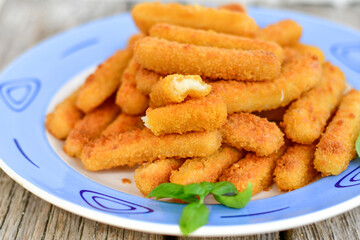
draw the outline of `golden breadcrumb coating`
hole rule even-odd
[[[170,182],[173,183],[186,185],[192,183],[199,183],[203,181],[216,183],[218,179],[224,170],[244,156],[245,152],[237,150],[233,148],[224,146],[215,153],[207,157],[187,159],[181,167],[177,170],[173,170],[170,177]]]
[[[225,4],[218,7],[218,9],[233,11],[246,13],[246,10],[244,6],[238,3],[228,3],[230,4]]]
[[[109,169],[114,167],[127,165],[131,166],[145,162],[153,161],[157,159],[174,157],[181,158],[194,157],[198,156],[202,157],[210,155],[217,151],[221,145],[221,135],[218,130],[209,132],[192,132],[184,134],[172,134],[156,136],[149,130],[145,128],[144,129],[127,132],[114,136],[108,138],[104,137],[97,139],[86,145],[81,155],[81,159],[86,169],[94,171],[98,170]]]
[[[94,73],[89,76],[81,88],[78,97],[76,101],[76,106],[84,112],[89,112],[94,109],[102,103],[115,92],[120,84],[122,74],[128,63],[132,55],[132,49],[126,47],[126,49],[117,51],[114,55],[101,64],[99,66]]]
[[[137,33],[139,34],[135,34],[130,37],[128,41],[128,48],[129,48],[133,50],[136,42],[137,41],[142,38],[146,36],[147,35],[145,35],[141,33]]]
[[[132,58],[129,63],[122,76],[122,83],[120,87],[117,92],[116,99],[116,104],[120,106],[123,112],[132,115],[136,115],[143,114],[148,107],[149,103],[148,97],[138,90],[136,87],[135,77],[140,66],[136,61]]]
[[[154,85],[150,94],[150,99],[153,107],[157,107],[164,106],[173,103],[179,103],[184,101],[188,97],[195,98],[199,98],[204,97],[209,94],[211,90],[211,86],[205,83],[199,75],[188,75],[172,74],[174,75],[169,75],[164,78],[162,78]]]
[[[273,173],[275,166],[276,161],[282,154],[285,148],[283,146],[278,152],[273,154],[269,156],[265,156],[261,157],[253,153],[249,153],[242,159],[235,163],[229,168],[225,170],[219,179],[219,181],[228,181],[234,184],[238,191],[240,192],[244,191],[247,187],[249,182],[253,183],[252,184],[252,194],[253,196],[262,191],[270,187],[273,182]]]
[[[220,33],[215,32],[210,30],[202,30],[190,28],[182,27],[174,25],[166,24],[156,24],[150,29],[149,34],[152,37],[162,38],[171,41],[187,44],[192,44],[202,46],[216,47],[230,49],[253,50],[262,50],[271,52],[276,55],[281,64],[284,58],[283,49],[279,45],[273,42],[266,41],[262,40],[243,37]]]
[[[254,114],[260,117],[268,119],[270,121],[277,122],[281,122],[283,119],[283,117],[287,108],[287,106],[283,107],[281,107],[274,109],[270,110],[266,110],[258,112],[251,112]]]
[[[69,134],[66,140],[63,148],[66,153],[70,156],[79,158],[84,147],[87,143],[96,138],[100,136],[101,132],[115,119],[119,111],[119,107],[115,105],[113,98],[110,98],[97,108],[90,112],[85,115],[84,118],[77,122],[76,124]]]
[[[228,49],[215,47],[199,46],[188,44],[184,44],[156,38],[152,37],[146,37],[136,42],[134,55],[137,61],[144,67],[164,75],[171,74],[199,75],[215,79],[223,79],[255,81],[260,81],[273,79],[279,75],[281,66],[279,61],[273,53],[261,50],[250,50]]]
[[[183,164],[184,160],[180,159],[169,158],[167,159],[162,159],[151,162],[145,163],[137,168],[134,173],[134,177],[135,181],[137,187],[144,196],[147,196],[154,188],[163,183],[169,182],[169,179],[172,171],[177,169]]]
[[[145,125],[156,135],[171,133],[180,133],[180,134],[191,131],[210,131],[221,127],[226,121],[227,114],[226,105],[220,97],[213,95],[209,95],[205,97],[197,99],[191,99],[181,103],[169,105],[153,109],[154,108],[148,108],[146,112],[146,117],[143,118]]]
[[[339,68],[332,65],[332,64],[328,62],[323,65],[323,70],[321,80],[314,88],[307,92],[297,100],[291,104],[288,110],[286,111],[282,125],[288,138],[289,138],[298,143],[305,144],[310,144],[320,137],[320,135],[325,128],[327,121],[338,104],[346,87],[345,82],[345,77],[343,73]]]
[[[334,175],[338,175],[346,169],[349,163],[355,156],[355,142],[359,134],[360,128],[360,91],[350,90],[342,99],[336,114],[327,127],[325,132],[320,139],[315,154],[314,165],[317,170],[321,172],[323,176]]]
[[[45,125],[47,130],[55,137],[59,139],[65,139],[78,121],[83,117],[83,113],[77,108],[75,104],[78,94],[79,90],[76,90],[69,96],[64,100],[57,105],[53,111],[46,116],[46,120]]]
[[[276,124],[265,119],[252,114],[246,113],[238,113],[236,114],[229,115],[228,120],[221,129],[221,132],[223,137],[223,141],[231,146],[235,147],[239,149],[243,149],[254,152],[259,156],[267,156],[279,150],[284,144],[284,135]]]
[[[183,5],[176,3],[163,4],[158,2],[152,3],[141,3],[136,5],[131,12],[133,18],[137,26],[142,32],[147,33],[154,24],[161,23],[166,23],[201,29],[217,31],[235,35],[246,36],[253,36],[258,31],[258,27],[254,19],[245,13],[204,7],[197,5]]]
[[[257,32],[256,37],[258,39],[275,42],[280,45],[283,46],[288,46],[298,42],[302,34],[302,27],[296,22],[292,20],[283,20],[272,24],[271,24],[261,29]]]
[[[318,174],[314,167],[313,160],[314,160],[315,146],[313,145],[306,145],[294,144],[294,146],[288,147],[284,155],[277,160],[276,165],[274,172],[274,181],[279,190],[284,191],[291,191],[302,187],[306,185],[316,178]]]
[[[151,91],[154,84],[159,81],[160,77],[162,77],[162,76],[155,72],[150,70],[148,70],[140,66],[140,67],[136,75],[135,80],[136,84],[136,88],[141,92],[146,95],[149,95]]]
[[[212,91],[222,97],[227,105],[228,113],[239,112],[248,112],[268,110],[288,105],[292,100],[299,98],[303,92],[305,92],[313,87],[319,82],[321,75],[321,66],[316,57],[304,56],[300,56],[285,62],[282,68],[281,75],[272,81],[258,82],[219,81],[210,83],[212,86]]]
[[[296,43],[290,46],[288,46],[298,52],[301,55],[313,55],[317,56],[321,64],[323,64],[325,60],[325,57],[323,51],[319,48],[315,46],[298,43]]]
[[[105,130],[101,133],[104,136],[109,137],[113,135],[117,135],[121,133],[138,129],[140,129],[144,128],[143,121],[142,123],[141,117],[128,115],[124,113],[120,113],[117,117],[111,124],[107,126]]]

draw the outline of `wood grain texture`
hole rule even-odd
[[[63,210],[50,204],[27,191],[8,177],[4,172],[0,169],[0,239],[39,239],[43,240],[54,239],[145,239],[160,240],[167,239],[196,240],[205,239],[240,240],[297,239],[360,239],[360,207],[346,213],[318,223],[282,232],[239,237],[207,238],[181,238],[144,233],[115,227],[89,220]],[[0,70],[23,52],[47,37],[86,22],[107,16],[114,15],[130,8],[133,4],[118,0],[105,1],[83,0],[48,1],[44,0],[0,0]],[[360,29],[360,5],[353,5],[344,9],[336,9],[330,6],[311,6],[303,5],[291,6],[287,4],[272,5],[261,2],[261,6],[281,8],[300,11],[322,17]]]

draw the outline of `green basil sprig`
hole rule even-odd
[[[360,158],[360,132],[359,134],[355,144],[355,149],[357,153],[357,154]]]
[[[183,210],[179,223],[180,229],[185,236],[191,233],[208,222],[209,212],[208,208],[204,205],[204,198],[211,193],[218,202],[228,207],[235,208],[242,208],[246,206],[252,195],[252,185],[250,182],[244,191],[239,193],[235,186],[230,182],[224,181],[222,182],[213,183],[207,182],[195,183],[184,185],[169,183],[164,183],[156,187],[149,193],[148,197],[156,197],[156,199],[168,198],[179,199],[188,203],[189,203]]]

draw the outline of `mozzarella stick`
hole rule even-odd
[[[244,6],[238,3],[228,3],[230,4],[225,4],[218,7],[218,9],[228,10],[231,11],[241,12],[246,13],[246,10]]]
[[[77,108],[75,104],[78,94],[79,90],[77,90],[74,92],[63,101],[58,104],[53,111],[46,116],[46,121],[45,125],[47,130],[55,137],[59,139],[65,139],[78,121],[83,117],[83,113]]]
[[[138,129],[142,129],[144,126],[142,121],[140,117],[128,115],[124,113],[120,113],[117,117],[111,124],[107,126],[105,130],[102,133],[103,136],[109,137],[113,135],[117,135],[121,133]]]
[[[107,138],[105,137],[97,139],[86,145],[81,155],[81,159],[86,169],[93,171],[102,170],[125,165],[132,166],[146,162],[154,161],[155,159],[178,157],[176,158],[200,157],[204,157],[212,154],[220,148],[221,144],[221,135],[219,131],[203,132],[193,132],[185,134],[171,134],[159,136],[155,136],[151,131],[146,128],[142,130],[138,130],[122,133],[118,135]]]
[[[284,57],[283,51],[281,47],[277,44],[273,42],[258,40],[250,38],[231,35],[209,31],[183,27],[173,25],[165,24],[156,24],[149,30],[149,36],[161,38],[171,41],[187,44],[192,44],[202,46],[216,47],[230,49],[253,50],[262,50],[271,52],[276,55],[276,56],[281,63]]]
[[[170,181],[170,176],[172,171],[177,169],[183,164],[184,160],[180,159],[169,158],[167,159],[163,159],[157,160],[153,162],[145,163],[137,168],[134,173],[134,179],[137,187],[144,196],[147,196],[154,188],[163,183],[166,183]]]
[[[284,63],[280,76],[272,81],[260,82],[251,82],[225,81],[212,82],[212,92],[222,97],[227,105],[228,113],[239,112],[248,112],[269,110],[288,105],[292,101],[300,97],[302,93],[307,91],[313,87],[319,82],[321,74],[321,66],[316,57],[305,56],[302,56],[291,59]]]
[[[76,101],[76,106],[83,111],[87,113],[94,109],[102,103],[115,92],[118,87],[120,83],[122,74],[128,63],[132,55],[132,50],[129,48],[125,48],[127,49],[117,51],[115,54],[99,66],[94,73],[87,78],[80,91]]]
[[[338,109],[334,117],[327,127],[325,132],[320,139],[315,154],[314,165],[317,170],[321,172],[323,176],[334,175],[338,175],[346,169],[349,163],[355,156],[355,142],[359,134],[360,128],[360,91],[350,90],[342,99]]]
[[[247,113],[236,113],[238,114],[233,114],[228,117],[228,121],[222,126],[221,131],[223,137],[223,141],[231,146],[235,147],[239,149],[243,149],[254,152],[259,156],[267,156],[279,150],[284,144],[283,134],[279,128],[275,123],[271,122],[264,118],[261,118],[255,115]]]
[[[313,160],[314,159],[315,147],[314,145],[304,145],[296,144],[293,146],[288,147],[285,153],[277,160],[276,165],[274,172],[274,181],[279,190],[284,191],[291,191],[302,187],[306,185],[315,179],[318,174],[314,167]]]
[[[211,90],[211,86],[205,83],[199,75],[185,75],[175,74],[173,75],[169,75],[161,79],[154,85],[150,94],[150,99],[153,106],[158,107],[167,105],[173,103],[179,103],[184,101],[186,97],[197,98],[204,97],[209,94]]]
[[[160,80],[161,75],[153,71],[145,69],[141,65],[136,75],[135,80],[136,84],[136,88],[141,92],[146,95],[149,95],[154,84]]]
[[[117,92],[116,99],[116,104],[120,106],[123,112],[132,115],[136,115],[143,114],[148,107],[149,101],[148,97],[138,90],[137,90],[136,86],[135,77],[140,66],[134,59],[131,59],[128,66],[126,68],[122,77],[122,83],[120,87]]]
[[[88,143],[92,140],[100,136],[101,132],[114,120],[118,113],[119,109],[113,102],[113,98],[110,98],[97,108],[85,115],[85,117],[76,123],[76,124],[69,134],[66,140],[63,148],[66,153],[70,156],[79,158],[84,147]]]
[[[135,50],[134,54],[137,61],[144,67],[162,74],[172,74],[199,75],[215,79],[219,78],[224,79],[256,81],[268,80],[277,77],[280,71],[280,63],[276,56],[271,52],[260,50],[251,50],[251,51],[235,49],[226,49],[214,47],[199,46],[179,43],[151,37],[147,37],[138,41],[135,45]]]
[[[197,99],[191,99],[185,102],[166,106],[153,109],[154,108],[149,108],[146,112],[146,117],[143,118],[146,127],[147,127],[156,135],[171,133],[178,133],[182,134],[191,131],[211,131],[220,127],[226,122],[227,113],[226,106],[222,99],[213,95],[206,96],[208,97]]]
[[[154,3],[145,3],[137,4],[132,10],[131,14],[137,26],[142,32],[147,33],[154,24],[161,23],[166,23],[200,29],[211,30],[235,35],[246,36],[253,36],[258,31],[258,27],[254,19],[245,13],[204,7],[197,5],[183,5],[175,3],[164,4],[156,2]]]
[[[296,51],[301,55],[313,55],[317,56],[321,64],[323,64],[325,59],[324,52],[323,54],[322,50],[315,46],[298,43],[296,43],[292,45],[289,47],[293,49]]]
[[[287,137],[298,143],[305,144],[310,144],[320,137],[320,135],[323,131],[326,125],[327,121],[338,104],[346,87],[345,82],[345,77],[341,70],[328,62],[323,65],[323,70],[321,80],[314,88],[307,92],[300,98],[291,104],[289,108],[285,113],[282,125],[283,126]]]
[[[276,23],[269,25],[262,29],[258,31],[256,35],[256,39],[261,39],[263,40],[275,42],[281,46],[288,46],[298,42],[302,34],[302,28],[299,24],[292,20],[283,20]]]
[[[219,179],[219,181],[228,181],[234,184],[238,191],[240,192],[244,191],[247,187],[249,182],[253,183],[252,184],[252,196],[270,187],[273,182],[273,173],[275,166],[276,161],[282,154],[285,148],[281,148],[278,152],[271,155],[267,156],[260,157],[253,153],[249,153],[242,159],[235,163],[229,168],[225,170]]]
[[[223,172],[231,165],[237,161],[244,156],[245,151],[240,151],[230,147],[224,147],[221,148],[215,153],[207,157],[199,158],[187,159],[181,167],[177,170],[173,170],[170,177],[170,182],[184,185],[192,183],[199,183],[203,181],[215,183]]]

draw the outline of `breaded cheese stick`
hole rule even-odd
[[[246,10],[244,6],[238,3],[228,3],[230,4],[225,4],[218,7],[218,9],[228,10],[231,11],[241,12],[246,13]]]
[[[111,124],[107,126],[105,130],[101,133],[104,136],[109,137],[113,135],[117,135],[121,133],[138,129],[142,129],[144,126],[142,121],[140,117],[128,115],[124,113],[120,113],[116,118]]]
[[[271,24],[262,29],[260,29],[257,33],[255,38],[264,40],[269,41],[275,42],[281,46],[287,46],[291,45],[295,43],[300,39],[302,32],[302,28],[299,24],[292,20],[283,20],[276,23],[272,24]]]
[[[156,135],[172,133],[178,133],[182,134],[191,131],[211,131],[220,127],[226,122],[227,112],[226,105],[220,97],[212,95],[208,95],[207,97],[198,99],[191,99],[182,103],[169,105],[153,109],[154,108],[148,108],[146,112],[146,117],[142,118],[147,128],[148,128]]]
[[[145,69],[141,65],[136,75],[135,80],[136,84],[136,88],[141,92],[146,95],[149,95],[154,84],[159,81],[160,77],[162,77],[161,75],[153,71]]]
[[[219,181],[228,181],[234,184],[238,191],[240,192],[244,191],[247,187],[249,182],[253,183],[252,184],[252,194],[253,196],[262,191],[270,187],[273,182],[273,173],[275,166],[276,160],[282,155],[285,148],[283,146],[278,152],[273,154],[269,156],[265,156],[261,157],[253,153],[249,153],[242,159],[235,163],[229,168],[225,170],[219,179]]]
[[[305,144],[310,144],[319,138],[325,127],[328,119],[333,111],[334,111],[340,100],[346,87],[345,82],[345,77],[343,73],[339,68],[332,65],[332,64],[328,62],[323,65],[323,70],[321,80],[314,88],[307,92],[300,98],[291,104],[284,116],[282,126],[283,126],[287,137],[298,143]]]
[[[116,104],[120,106],[123,112],[132,115],[136,115],[143,114],[148,107],[149,101],[148,97],[138,90],[137,90],[136,86],[135,77],[140,66],[136,61],[132,58],[129,63],[122,76],[122,83],[116,94]]]
[[[78,121],[83,117],[83,114],[75,105],[79,90],[76,90],[69,96],[64,100],[57,105],[53,111],[46,116],[46,120],[45,125],[47,130],[55,137],[59,139],[65,139]]]
[[[135,34],[130,37],[128,41],[128,48],[132,49],[133,51],[136,41],[137,41],[142,38],[146,36],[145,35],[141,33],[137,33],[139,34]]]
[[[169,159],[162,159],[151,162],[145,163],[137,168],[134,173],[134,178],[136,185],[140,192],[146,196],[156,187],[162,183],[166,183],[170,181],[170,176],[172,171],[177,169],[184,163],[184,159],[167,158]]]
[[[153,106],[158,107],[167,105],[173,103],[179,103],[184,101],[186,97],[197,98],[204,97],[209,94],[211,90],[211,86],[205,83],[199,75],[187,75],[173,74],[161,79],[154,85],[150,94],[150,99]]]
[[[314,167],[313,160],[314,159],[315,147],[314,145],[306,145],[294,144],[294,146],[288,147],[285,153],[277,160],[276,165],[274,172],[274,181],[279,190],[284,191],[291,191],[302,187],[306,185],[316,178],[318,174]]]
[[[85,117],[76,123],[75,127],[71,131],[68,136],[66,140],[63,148],[66,153],[70,156],[79,158],[84,147],[87,143],[96,138],[100,136],[101,132],[115,119],[120,109],[113,102],[113,98],[109,98],[100,106],[89,113],[85,115]]]
[[[221,135],[218,130],[207,132],[193,132],[185,134],[171,134],[159,136],[155,136],[149,129],[143,129],[122,133],[116,136],[112,136],[108,138],[99,138],[86,145],[81,155],[81,159],[86,169],[94,171],[98,170],[109,169],[114,167],[127,165],[132,166],[146,162],[153,161],[157,159],[177,157],[177,158],[198,157],[204,157],[212,154],[220,148],[221,144]]]
[[[219,78],[224,79],[255,81],[269,80],[277,77],[280,71],[280,63],[276,56],[271,52],[259,50],[251,50],[251,51],[235,49],[228,49],[213,47],[200,46],[178,43],[152,37],[146,37],[136,42],[134,55],[136,60],[144,67],[162,74],[173,74],[198,75],[215,79]]]
[[[245,152],[242,150],[240,151],[230,147],[224,146],[215,153],[207,157],[187,159],[181,167],[177,170],[173,170],[170,177],[170,182],[173,183],[186,185],[192,183],[199,183],[203,181],[211,182],[215,183],[223,172],[230,166],[244,156]]]
[[[157,2],[151,3],[141,3],[136,5],[132,10],[131,14],[137,26],[142,32],[147,33],[152,26],[157,23],[167,23],[200,29],[213,30],[218,32],[222,32],[235,35],[246,36],[254,36],[258,29],[258,27],[254,19],[245,13],[204,7],[197,5],[183,5],[176,3],[164,4]]]
[[[82,87],[77,98],[76,102],[76,106],[84,112],[89,112],[94,109],[102,103],[115,92],[118,87],[120,83],[123,72],[127,65],[132,55],[132,49],[126,47],[126,49],[117,51],[117,52],[103,63],[99,65],[95,72],[88,77]]]
[[[239,149],[243,149],[254,152],[259,156],[267,156],[279,150],[284,144],[284,135],[276,124],[265,119],[252,114],[246,113],[237,113],[235,114],[229,115],[228,120],[221,128],[221,132],[223,137],[223,141],[231,146],[235,147]]]
[[[305,55],[310,54],[308,55],[313,55],[317,56],[321,64],[323,64],[325,59],[325,57],[323,51],[319,48],[315,46],[303,44],[301,43],[296,43],[289,46],[289,47],[293,49],[299,53],[301,55]]]
[[[237,36],[209,31],[183,27],[167,24],[156,24],[149,30],[149,36],[161,38],[171,41],[187,44],[192,44],[200,46],[204,46],[224,48],[230,49],[253,50],[261,50],[268,51],[274,53],[280,62],[282,63],[284,57],[282,48],[277,44],[273,42],[258,40],[250,38]]]
[[[314,165],[316,169],[322,173],[322,176],[337,175],[344,171],[347,167],[349,163],[355,156],[355,142],[358,136],[360,129],[360,91],[350,90],[342,99],[338,109],[334,117],[327,127],[325,132],[320,139],[315,154]]]
[[[228,113],[239,112],[248,112],[269,110],[288,105],[292,101],[300,97],[302,93],[307,91],[313,87],[319,82],[321,74],[321,66],[316,57],[304,56],[299,56],[284,63],[280,76],[272,81],[260,82],[251,82],[223,81],[211,82],[212,88],[212,92],[222,97],[227,105]]]

